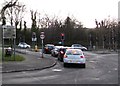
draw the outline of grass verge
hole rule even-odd
[[[24,61],[26,59],[22,56],[20,55],[15,55],[15,59],[14,56],[14,55],[10,56],[6,56],[2,59],[6,62],[11,61]]]

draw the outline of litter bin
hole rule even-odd
[[[9,47],[5,50],[5,56],[11,56],[12,54],[12,49],[13,48]]]

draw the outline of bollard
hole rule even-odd
[[[35,52],[38,52],[38,47],[39,46],[35,45]]]

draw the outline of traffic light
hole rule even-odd
[[[61,40],[64,40],[65,38],[65,37],[64,33],[61,33]]]

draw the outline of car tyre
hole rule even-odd
[[[63,58],[60,58],[60,61],[63,62]]]
[[[62,62],[62,60],[59,56],[59,61]]]
[[[26,49],[30,48],[28,47],[27,45]]]
[[[67,63],[63,63],[64,67],[67,67]]]
[[[86,68],[86,64],[82,64],[82,68]]]
[[[58,61],[60,61],[60,58],[58,56]]]
[[[44,54],[48,54],[46,53],[48,52],[44,51],[43,50]]]

